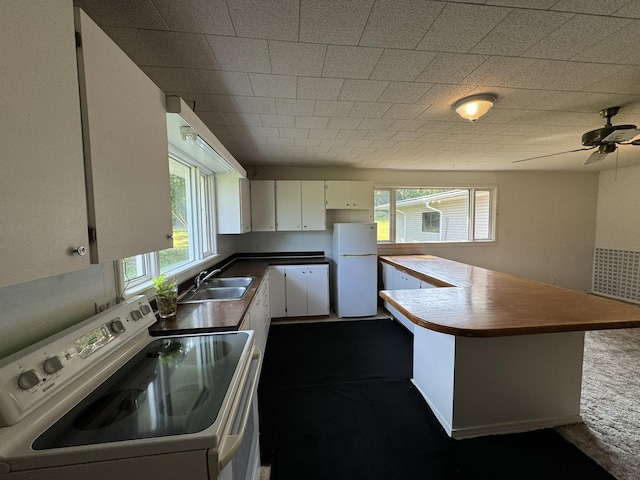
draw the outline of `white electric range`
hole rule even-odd
[[[150,479],[231,480],[255,479],[259,471],[258,420],[256,392],[261,353],[254,345],[253,331],[247,331],[161,337],[150,337],[148,328],[156,319],[145,296],[137,296],[0,361],[0,480]]]

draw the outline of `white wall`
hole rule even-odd
[[[255,167],[247,169],[251,179],[340,179],[373,181],[377,187],[392,186],[418,187],[429,186],[463,187],[472,186],[498,186],[497,243],[450,245],[444,244],[379,246],[379,254],[427,253],[549,283],[579,290],[589,290],[591,282],[592,259],[595,236],[596,200],[598,188],[598,173],[540,172],[447,172],[294,168],[265,168]],[[274,232],[263,234],[246,234],[239,242],[240,251],[267,251],[273,246],[281,246],[283,251],[298,249],[297,245],[308,246],[307,250],[323,250],[331,257],[331,236],[324,233],[301,232],[295,234]]]
[[[640,165],[616,170],[607,170],[600,173],[598,194],[597,209],[596,235],[595,246],[601,248],[640,251]]]

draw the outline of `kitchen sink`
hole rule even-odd
[[[217,277],[209,280],[204,283],[204,288],[229,287],[249,287],[253,282],[255,277]]]
[[[246,286],[236,287],[212,287],[204,286],[197,290],[194,290],[188,293],[178,301],[179,304],[198,303],[212,301],[235,300],[241,299],[245,295],[248,290]]]

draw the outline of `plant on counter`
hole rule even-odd
[[[158,313],[161,318],[166,318],[174,316],[177,310],[177,282],[175,277],[167,278],[165,274],[161,274],[160,276],[152,278],[153,285],[155,290]]]

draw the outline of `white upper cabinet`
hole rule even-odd
[[[325,181],[326,193],[326,209],[358,209],[373,210],[373,182],[359,181]]]
[[[251,231],[275,231],[276,227],[275,183],[273,180],[259,180],[250,182],[251,192]]]
[[[305,180],[301,182],[301,203],[302,229],[306,231],[319,230],[326,230],[326,224],[325,190],[324,181],[309,181]]]
[[[0,5],[0,55],[2,94],[2,107],[0,111],[0,130],[2,149],[2,172],[0,179],[0,287],[83,269],[89,267],[89,254],[81,256],[73,252],[81,246],[88,250],[87,222],[80,111],[72,7],[71,2],[41,1],[35,8],[21,0],[3,0]]]
[[[102,263],[172,247],[171,199],[170,195],[165,97],[163,93],[82,10],[76,9],[76,27],[80,40],[78,56],[89,213],[89,225],[95,232],[95,239],[92,243],[91,257],[92,263]]]
[[[302,230],[301,204],[301,181],[297,180],[278,180],[276,183],[276,201],[277,223],[277,230],[282,231],[298,231]]]
[[[236,173],[229,173],[216,176],[216,201],[218,234],[239,234],[246,233],[251,231],[251,203],[250,182],[247,178],[242,178]]]

